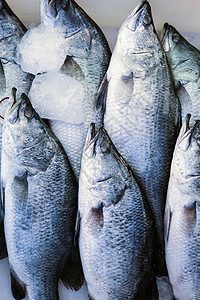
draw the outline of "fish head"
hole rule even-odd
[[[101,127],[96,133],[95,129],[95,125],[91,123],[88,133],[85,146],[84,148],[82,165],[88,167],[81,171],[84,177],[85,175],[85,182],[87,182],[87,187],[96,199],[102,199],[105,206],[118,201],[126,188],[126,171],[124,171],[124,164],[123,160],[117,152],[105,129]]]
[[[119,48],[125,64],[127,66],[132,70],[136,77],[140,76],[140,74],[148,75],[151,71],[155,69],[160,63],[163,59],[163,53],[162,53],[159,40],[155,30],[151,12],[151,8],[148,1],[142,0],[136,8],[130,15],[126,20],[122,26],[119,31],[118,40]]]
[[[193,59],[196,51],[199,51],[193,47],[172,25],[165,23],[161,35],[161,42],[165,51],[168,61],[172,71],[172,74],[176,82],[182,82],[180,83],[185,84],[189,81],[197,80],[199,76],[199,68],[197,63]]]
[[[21,165],[25,165],[31,168],[36,167],[34,168],[44,169],[46,162],[52,154],[53,150],[51,145],[48,143],[46,126],[32,106],[30,101],[26,95],[22,94],[20,98],[16,100],[16,90],[17,89],[13,88],[11,97],[11,103],[6,115],[4,122],[3,128],[2,141],[3,146],[2,147],[9,156],[16,162]],[[41,160],[41,152],[44,157],[46,156],[45,160]]]
[[[177,184],[184,188],[186,192],[191,190],[195,195],[199,195],[200,191],[200,120],[197,120],[194,125],[190,127],[190,119],[192,115],[188,114],[185,119],[180,132],[176,145],[174,153],[172,165],[171,170],[171,174],[176,181]]]
[[[0,56],[1,59],[12,60],[15,55],[15,50],[18,43],[19,42],[26,31],[26,28],[16,16],[13,12],[8,5],[5,0],[0,0],[0,47],[1,51]]]
[[[63,34],[65,41],[66,52],[68,56],[76,57],[81,58],[87,58],[90,52],[91,48],[91,35],[87,25],[85,23],[79,10],[75,5],[74,1],[68,0],[41,0],[41,18],[44,23],[48,24],[57,29],[63,32]]]

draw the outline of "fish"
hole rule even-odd
[[[93,122],[89,128],[83,153],[79,183],[79,194],[78,217],[76,232],[79,232],[79,245],[81,258],[84,274],[87,284],[90,299],[100,300],[119,299],[158,299],[157,287],[156,285],[154,265],[154,251],[156,238],[156,234],[154,222],[151,210],[148,203],[142,194],[135,178],[130,168],[117,151],[104,128],[96,130]]]
[[[74,246],[74,238],[78,201],[78,185],[66,154],[60,143],[36,112],[27,96],[23,93],[17,100],[16,95],[16,89],[13,89],[12,102],[4,121],[2,140],[2,163],[1,176],[3,195],[3,202],[5,235],[10,268],[12,294],[15,299],[22,299],[27,295],[30,300],[42,299],[46,300],[53,299],[58,300],[58,280],[61,279],[66,287],[78,290],[84,281],[78,248]]]
[[[31,74],[25,73],[21,70],[21,67],[17,63],[15,59],[15,49],[17,45],[26,31],[25,27],[19,19],[14,13],[9,6],[5,0],[0,0],[0,60],[0,166],[1,164],[1,152],[2,130],[3,122],[4,118],[8,105],[12,87],[15,86],[18,88],[19,93],[28,92],[31,86],[32,81],[34,77]],[[4,238],[4,229],[3,220],[1,220],[0,225],[0,242],[1,246],[0,255],[0,259],[5,257],[7,252],[5,243]]]
[[[81,163],[81,158],[88,128],[91,122],[95,120],[96,112],[95,101],[98,90],[105,74],[110,60],[111,52],[107,40],[99,27],[95,23],[78,5],[75,1],[63,1],[59,0],[53,1],[41,0],[41,22],[57,30],[62,29],[65,44],[66,54],[66,59],[60,71],[63,74],[70,75],[81,83],[82,88],[84,92],[84,98],[81,97],[75,108],[79,112],[79,107],[83,107],[85,115],[84,119],[78,123],[72,120],[65,122],[59,119],[59,115],[55,115],[54,119],[49,118],[49,125],[51,129],[61,142],[69,158],[77,179],[79,178]],[[29,95],[34,106],[39,98],[33,93],[33,85]]]
[[[200,289],[199,285],[200,275],[199,269],[200,259],[200,237],[199,233],[200,229],[200,204],[199,200],[200,182],[200,161],[199,157],[200,149],[200,120],[197,120],[193,126],[190,122],[191,115],[187,114],[182,126],[174,151],[169,182],[166,205],[165,211],[164,224],[166,260],[170,282],[172,286],[175,299],[187,300],[200,298]]]
[[[30,89],[34,76],[31,74],[22,71],[21,67],[17,62],[16,52],[16,48],[21,39],[27,30],[23,24],[11,9],[5,0],[0,0],[0,33],[1,37],[0,42],[0,58],[5,77],[6,85],[5,97],[9,97],[11,92],[14,85],[17,89],[17,93],[21,94],[22,92],[27,93]]]
[[[171,161],[179,124],[178,102],[176,97],[170,72],[166,60],[165,54],[163,50],[154,27],[150,6],[148,1],[140,1],[139,5],[133,11],[125,21],[119,30],[117,40],[107,72],[99,91],[96,102],[100,122],[108,133],[115,146],[121,155],[130,166],[134,173],[141,189],[150,204],[155,220],[158,233],[158,249],[162,249],[158,255],[158,266],[163,260],[162,267],[158,267],[158,273],[165,273],[164,250],[163,220],[166,197]]]
[[[199,80],[200,72],[199,74],[200,58],[200,51],[191,44],[171,25],[165,23],[161,35],[161,39],[171,71],[176,87],[176,91],[181,103],[181,107],[182,123],[189,112],[192,116],[190,122],[194,124],[198,120],[200,119],[199,107],[200,105],[200,85]]]

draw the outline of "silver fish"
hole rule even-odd
[[[0,44],[0,57],[3,69],[6,82],[6,92],[4,97],[8,97],[14,85],[17,89],[18,96],[22,93],[28,93],[34,76],[28,73],[23,72],[20,66],[16,61],[16,48],[22,37],[26,33],[26,28],[13,12],[8,5],[5,0],[0,0],[0,37],[1,35]]]
[[[104,110],[104,126],[118,151],[131,167],[135,175],[140,186],[148,200],[154,215],[159,236],[158,238],[160,246],[164,245],[163,228],[163,218],[169,173],[171,160],[177,132],[177,102],[170,73],[167,65],[165,56],[154,28],[150,6],[147,1],[141,1],[138,6],[129,16],[119,30],[117,41],[106,76],[99,93],[97,100],[97,107],[99,111]],[[161,255],[157,260],[163,260]]]
[[[142,195],[130,168],[116,150],[105,130],[102,128],[97,132],[95,132],[95,125],[91,123],[83,153],[79,185],[79,222],[80,226],[79,243],[81,258],[85,277],[91,299],[99,300],[118,299],[157,299],[157,290],[154,269],[154,256],[155,229],[152,214],[148,204]]]
[[[13,94],[13,102],[4,121],[2,143],[2,176],[3,202],[5,214],[4,221],[6,241],[11,274],[11,286],[14,299],[23,299],[27,293],[28,299],[39,300],[58,299],[58,281],[60,277],[66,286],[76,289],[80,288],[83,281],[82,270],[77,250],[74,246],[74,234],[78,202],[77,199],[78,187],[66,154],[57,139],[35,111],[26,95],[22,94],[17,102],[14,89]]]
[[[8,5],[5,0],[0,0],[0,165],[1,163],[1,150],[2,130],[2,126],[5,113],[7,108],[8,102],[9,97],[13,86],[17,87],[20,93],[29,91],[33,77],[31,74],[25,73],[22,71],[20,66],[16,63],[15,58],[15,49],[19,41],[26,31],[25,27],[22,23],[12,11]],[[4,240],[4,236],[3,221],[1,221],[0,230],[0,243],[1,247],[0,254],[0,258],[4,258],[6,255],[6,249]]]
[[[163,28],[162,35],[162,42],[172,74],[177,89],[177,93],[181,101],[182,121],[189,112],[192,116],[191,122],[195,123],[196,120],[200,119],[200,84],[199,79],[200,55],[200,51],[192,45],[172,26],[166,23]]]
[[[50,120],[50,126],[52,130],[59,139],[64,147],[69,158],[76,176],[78,179],[81,165],[81,157],[89,124],[95,119],[95,100],[98,89],[107,69],[111,53],[105,37],[100,29],[88,15],[73,1],[59,1],[61,0],[51,1],[43,0],[41,3],[41,20],[51,27],[60,28],[65,32],[66,55],[69,57],[65,62],[64,68],[60,71],[65,72],[81,82],[84,90],[84,97],[83,104],[85,112],[85,120],[80,124],[63,122],[58,119]],[[35,101],[31,95],[31,102]]]
[[[165,238],[166,260],[170,281],[172,286],[175,299],[187,300],[194,299],[200,299],[200,288],[199,284],[200,278],[200,270],[199,268],[200,262],[200,203],[199,199],[200,187],[200,120],[196,121],[195,125],[190,127],[190,115],[187,115],[178,138],[173,156],[170,179],[168,189],[165,213]]]

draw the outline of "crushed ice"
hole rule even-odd
[[[29,97],[35,109],[39,114],[43,118],[54,120],[58,120],[63,121],[69,123],[80,124],[84,121],[85,117],[84,100],[84,91],[83,87],[81,83],[75,79],[69,76],[62,74],[58,72],[49,72],[49,73],[38,75],[33,81],[31,89],[29,93]]]

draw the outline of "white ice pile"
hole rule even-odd
[[[54,120],[58,120],[63,121],[69,123],[80,124],[84,121],[85,117],[84,100],[84,90],[80,82],[69,76],[62,74],[58,72],[50,72],[43,74],[39,75],[34,79],[29,95],[32,104],[39,115],[43,118]]]
[[[64,62],[66,57],[66,54],[64,34],[61,28],[54,28],[49,25],[44,25],[46,24],[42,23],[36,27],[31,28],[23,37],[17,48],[17,60],[19,64],[21,64],[23,71],[31,73],[35,75],[36,74],[60,69]]]

